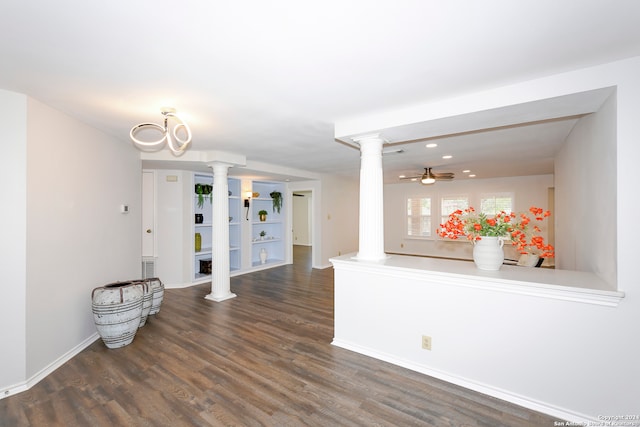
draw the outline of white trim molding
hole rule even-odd
[[[5,389],[0,389],[0,399],[14,395],[30,389],[47,376],[67,362],[77,355],[100,338],[97,332],[96,332],[79,344],[64,354],[24,382],[16,384]]]
[[[358,262],[352,254],[330,259],[334,266],[353,271],[374,273],[381,276],[416,280],[435,281],[440,284],[490,290],[531,296],[615,307],[626,295],[621,291],[608,289],[609,285],[592,273],[540,268],[529,268],[505,265],[498,271],[485,271],[477,269],[473,263],[468,261],[401,255],[392,255],[385,259],[377,262]]]

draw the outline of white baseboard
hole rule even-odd
[[[58,368],[81,352],[98,339],[100,338],[97,332],[96,332],[76,346],[64,354],[24,382],[16,384],[5,389],[0,390],[0,399],[20,393],[29,389],[35,385]]]
[[[211,277],[192,282],[171,284],[163,283],[165,289],[181,289],[212,282],[211,281]]]
[[[398,358],[392,355],[333,338],[332,345],[342,348],[396,365],[478,392],[536,411],[558,418],[558,421],[569,421],[578,425],[596,425],[597,419],[543,402],[528,398],[508,391],[451,374]]]
[[[329,263],[330,264],[326,264],[318,266],[312,266],[312,268],[316,269],[320,269],[333,268],[333,264]]]

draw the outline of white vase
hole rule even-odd
[[[265,248],[262,248],[259,253],[260,260],[261,264],[265,264],[266,263],[268,254]]]
[[[500,269],[504,261],[504,251],[503,249],[504,241],[498,237],[492,236],[482,236],[480,240],[474,242],[473,255],[473,259],[478,269],[482,270],[495,271]]]

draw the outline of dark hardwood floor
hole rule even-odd
[[[132,345],[111,351],[99,340],[26,392],[0,400],[0,426],[358,426],[554,426],[553,418],[395,366],[333,346],[333,269],[311,270],[308,248],[296,246],[294,264],[232,278],[232,290],[238,297],[218,304],[203,298],[211,290],[208,285],[166,291],[161,311],[139,330]]]

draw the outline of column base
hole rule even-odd
[[[369,255],[357,253],[356,255],[352,257],[352,259],[360,261],[369,261],[373,262],[382,261],[387,259],[391,257],[385,253],[383,253],[380,255]]]
[[[217,302],[221,302],[230,299],[235,298],[237,295],[233,293],[228,293],[228,294],[221,296],[214,296],[213,294],[209,294],[205,296],[205,299],[211,300]]]

